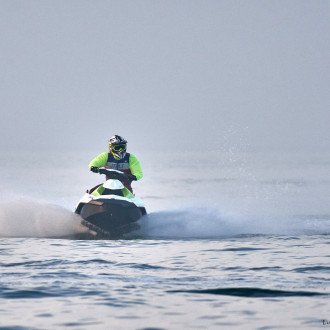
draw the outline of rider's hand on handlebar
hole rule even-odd
[[[95,173],[99,173],[99,168],[97,167],[92,166],[90,169],[91,171]]]
[[[129,174],[128,176],[127,174],[127,179],[130,181],[137,181],[137,179],[135,175]]]

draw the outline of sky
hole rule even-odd
[[[128,141],[130,150],[171,151],[218,150],[224,148],[236,148],[258,150],[330,150],[330,69],[330,0],[117,0],[0,0],[0,112],[0,150],[70,150],[93,149],[106,152],[108,138],[115,134],[123,135]]]

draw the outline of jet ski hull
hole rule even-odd
[[[96,230],[98,233],[102,232],[103,236],[108,236],[111,238],[119,238],[126,233],[139,228],[139,227],[136,223],[146,212],[144,207],[139,207],[133,203],[126,200],[108,199],[99,198],[96,200],[92,200],[87,203],[82,203],[77,206],[76,213],[79,214],[85,221],[85,225],[89,226],[92,230]]]

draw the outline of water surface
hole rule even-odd
[[[3,199],[0,210],[1,257],[0,300],[0,329],[103,329],[107,328],[122,329],[243,329],[309,329],[327,327],[330,319],[329,297],[330,291],[329,241],[330,225],[330,207],[327,201],[330,190],[330,160],[323,155],[285,155],[241,154],[222,154],[208,162],[206,172],[204,163],[191,166],[194,155],[159,155],[164,162],[168,158],[168,166],[164,170],[156,159],[147,155],[140,156],[146,177],[135,185],[135,192],[145,201],[149,215],[140,221],[141,229],[126,240],[82,240],[72,239],[73,234],[81,233],[85,230],[72,212],[78,199],[85,189],[99,182],[101,178],[78,166],[61,167],[65,155],[51,153],[46,156],[53,161],[38,171],[34,165],[25,167],[24,181],[16,175],[23,168],[18,164],[9,169],[1,165],[4,176],[1,189]],[[76,163],[89,161],[88,154],[80,153]]]

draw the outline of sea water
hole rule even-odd
[[[88,162],[96,155],[92,152],[45,152],[17,154],[5,153],[1,154],[0,253],[0,329],[315,329],[330,328],[330,240],[330,157],[325,153],[239,152],[228,151],[204,155],[188,153],[136,154],[141,161],[144,171],[144,179],[133,184],[134,192],[144,200],[148,213],[140,222],[141,229],[124,240],[72,240],[72,235],[87,232],[73,210],[84,191],[102,181],[102,176],[88,171]]]

